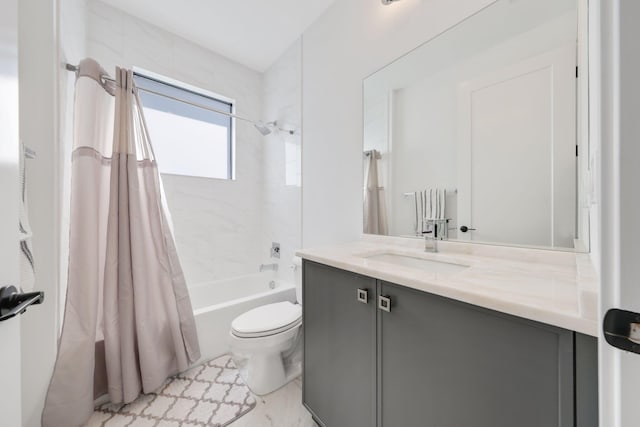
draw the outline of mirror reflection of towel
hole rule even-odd
[[[425,231],[424,226],[424,222],[428,220],[441,219],[446,219],[446,189],[432,188],[414,192],[415,208],[415,230],[417,235],[421,235]]]
[[[367,156],[367,172],[365,185],[364,204],[364,233],[373,234],[384,235],[388,234],[386,209],[384,187],[380,186],[379,182],[378,165],[379,153],[375,150],[371,150]]]

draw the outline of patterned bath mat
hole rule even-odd
[[[191,369],[172,378],[156,393],[142,395],[133,402],[126,405],[114,405],[110,403],[97,407],[86,427],[223,427],[231,423],[254,408],[256,404],[256,400],[241,378],[229,355],[225,355]]]

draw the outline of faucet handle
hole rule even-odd
[[[427,229],[426,233],[432,233],[433,239],[446,240],[448,237],[448,225],[449,219],[429,219],[424,221]]]

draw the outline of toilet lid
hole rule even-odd
[[[233,320],[232,325],[233,333],[239,336],[254,336],[267,335],[275,331],[288,330],[287,326],[293,326],[299,322],[302,316],[302,310],[300,305],[286,301],[266,305],[255,308],[244,313]]]

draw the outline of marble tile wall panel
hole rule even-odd
[[[265,223],[263,234],[263,256],[268,260],[271,242],[276,241],[281,244],[280,275],[284,280],[293,281],[293,271],[290,267],[292,258],[295,252],[301,245],[301,185],[300,181],[301,165],[301,80],[302,76],[301,63],[301,40],[297,40],[264,74],[263,110],[265,119],[271,121],[275,120],[284,127],[297,129],[293,136],[283,132],[275,132],[267,137],[263,150],[264,165],[263,180],[264,205],[263,212]]]

